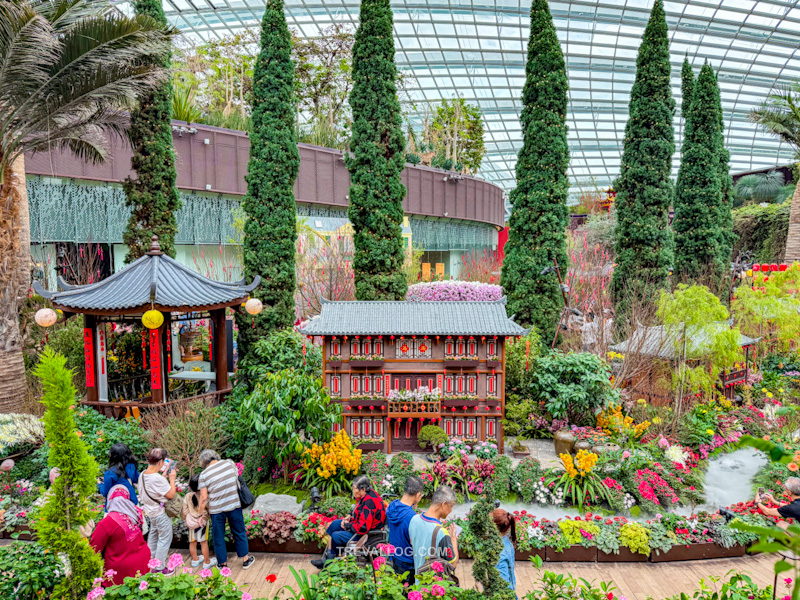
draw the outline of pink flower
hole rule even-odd
[[[185,575],[186,574],[192,573],[193,569],[190,567],[183,567],[182,571]]]
[[[152,570],[159,569],[157,568],[161,567],[161,562],[157,559],[154,558],[147,562],[147,567]]]
[[[658,442],[658,446],[661,448],[665,448],[670,445],[669,444],[668,440],[662,436],[661,437]]]
[[[227,567],[222,567],[224,568],[220,569],[220,574],[225,577],[229,577],[233,574],[232,573],[231,569]]]
[[[138,586],[141,591],[143,591],[147,589],[149,584],[148,583],[146,580],[142,580]]]
[[[117,572],[111,568],[104,573],[104,578],[109,579],[113,579]]]
[[[792,585],[793,579],[788,577],[784,579],[784,583],[788,586]]]
[[[105,594],[105,588],[99,587],[90,591],[86,596],[87,600],[95,600],[104,596]]]
[[[199,573],[200,578],[206,578],[211,577],[213,573],[210,569],[202,569]]]
[[[252,600],[252,596],[248,593],[247,592],[243,592],[242,595],[241,600]]]
[[[423,600],[423,597],[421,592],[417,591],[410,591],[408,595],[408,600]]]
[[[183,557],[178,553],[174,553],[168,558],[167,569],[171,571],[183,565]]]
[[[431,566],[432,570],[436,571],[438,573],[443,573],[444,569],[443,565],[439,562],[435,562],[431,564]]]
[[[631,453],[629,451],[625,450],[622,454],[622,458],[625,459],[629,458],[631,455]]]
[[[444,596],[445,592],[445,590],[442,586],[438,585],[433,585],[431,589],[431,594],[434,596]]]
[[[386,561],[385,557],[381,556],[378,557],[373,560],[373,565],[375,569],[376,570],[380,569],[385,563]]]
[[[103,579],[98,577],[93,580],[93,585],[94,587],[98,587],[102,585]]]

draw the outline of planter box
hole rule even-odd
[[[501,360],[488,359],[487,358],[486,363],[487,368],[500,368],[502,364]]]
[[[339,360],[329,360],[327,363],[327,367],[332,368],[339,368],[342,366],[342,362],[339,358]]]
[[[322,549],[318,544],[312,543],[304,543],[291,539],[284,543],[279,543],[273,542],[265,543],[263,539],[260,538],[256,539],[248,539],[248,550],[254,552],[287,553],[309,554],[311,555],[322,554]],[[226,547],[228,551],[235,551],[235,546],[233,541],[226,538]]]
[[[473,368],[477,367],[479,363],[479,359],[472,360],[463,360],[444,360],[444,368],[448,370],[452,368]]]
[[[384,360],[350,360],[349,363],[351,367],[362,368],[375,368],[380,367],[384,365]]]
[[[731,548],[724,548],[713,543],[697,543],[699,544],[679,545],[673,546],[669,551],[662,553],[652,552],[650,558],[650,562],[663,562],[706,559],[711,558],[719,558],[740,557],[745,555],[746,548],[742,545],[738,545]]]
[[[553,548],[550,547],[546,548],[545,559],[548,562],[596,562],[598,558],[598,551],[596,547],[587,548],[577,545],[565,549],[563,552],[558,552]]]
[[[524,458],[530,456],[530,450],[527,448],[521,449],[519,450],[515,448],[512,448],[512,451],[514,458]]]
[[[370,410],[370,406],[374,410],[381,410],[385,408],[386,404],[386,400],[374,400],[370,401],[364,400],[355,400],[355,401],[344,399],[342,403],[343,408],[349,406],[351,410]]]
[[[461,409],[465,406],[468,408],[475,408],[479,406],[481,402],[480,400],[463,400],[443,399],[442,402],[443,407],[448,408],[452,408]]]
[[[384,447],[384,443],[361,443],[357,445],[357,448],[365,452],[382,451]]]
[[[631,550],[623,546],[620,546],[618,554],[609,554],[598,550],[598,562],[647,562],[651,556],[632,552]]]
[[[515,561],[528,561],[535,556],[539,556],[542,560],[546,560],[546,553],[545,549],[534,549],[526,551],[521,551],[517,550],[515,553]]]

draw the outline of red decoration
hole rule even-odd
[[[85,373],[86,387],[95,387],[95,373],[94,338],[92,328],[84,328],[84,335]]]
[[[755,264],[752,266],[752,270],[755,272],[761,271],[760,270],[760,266],[759,264]]]
[[[151,389],[162,389],[161,361],[160,342],[160,329],[150,329],[150,357]]]
[[[370,405],[369,408],[370,410],[374,410],[374,406],[372,405]]]
[[[465,405],[466,406],[462,406],[463,411],[464,410],[467,410],[468,407]]]
[[[455,412],[456,408],[454,407],[452,407],[451,410],[453,412]]]
[[[764,262],[761,266],[761,271],[764,272],[768,272],[770,269],[770,265],[765,263]]]
[[[526,340],[526,370],[529,370],[529,364],[530,344],[530,340]]]
[[[391,340],[394,340],[395,338],[394,334],[393,336],[392,334],[390,337]]]
[[[408,345],[404,343],[400,348],[400,349],[402,353],[406,353],[409,351],[409,347]]]
[[[779,266],[779,270],[780,272],[784,272],[787,270],[788,266],[787,264],[780,264]]]
[[[779,268],[778,264],[774,263],[770,265],[770,270],[774,272],[777,272]]]
[[[424,344],[420,345],[419,349],[421,353],[425,353],[427,350],[427,346],[423,343]]]

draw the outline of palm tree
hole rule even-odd
[[[795,188],[794,184],[785,184],[785,178],[781,171],[772,170],[766,173],[757,173],[745,175],[738,179],[734,188],[734,196],[738,206],[747,203],[772,203],[781,204],[791,195]]]
[[[770,94],[760,108],[751,111],[750,120],[762,126],[767,131],[792,147],[800,159],[800,84],[794,83]],[[784,261],[789,262],[800,260],[800,181],[798,181],[791,201],[789,225]]]
[[[106,0],[0,0],[0,374],[0,411],[18,410],[25,398],[26,384],[19,326],[19,309],[30,288],[30,243],[29,212],[26,188],[24,154],[53,148],[69,150],[86,161],[101,162],[106,159],[110,136],[124,134],[129,114],[139,96],[163,80],[167,72],[152,61],[169,50],[175,30],[164,28],[148,17],[125,17]]]

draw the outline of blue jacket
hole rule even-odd
[[[416,514],[413,508],[403,503],[399,500],[395,500],[387,507],[386,514],[389,530],[389,543],[395,547],[395,560],[409,565],[413,564],[414,560],[412,546],[409,534],[409,524],[411,520]]]
[[[508,588],[514,591],[516,586],[515,571],[515,549],[508,535],[502,537],[504,547],[503,547],[497,567],[502,578],[509,583]]]
[[[135,465],[130,463],[125,466],[126,477],[120,477],[115,470],[107,470],[104,472],[103,481],[99,486],[99,493],[103,495],[107,509],[108,494],[113,487],[120,484],[125,486],[128,490],[130,494],[130,499],[133,504],[138,504],[138,500],[135,487],[138,482],[139,474]]]

